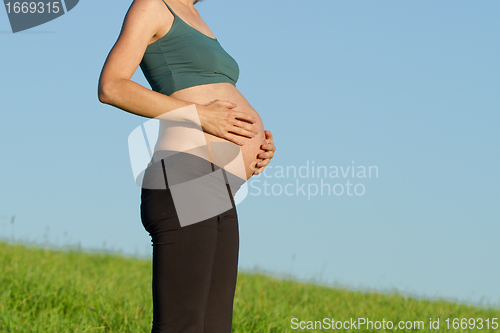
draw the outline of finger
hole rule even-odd
[[[264,131],[266,138],[266,140],[272,140],[273,137],[271,132],[267,130]]]
[[[261,149],[268,151],[274,151],[272,152],[276,151],[276,148],[273,142],[269,143],[263,144],[261,146]]]
[[[261,168],[257,169],[254,173],[256,175],[260,174],[264,169],[265,168]]]
[[[240,111],[232,110],[232,117],[233,117],[238,120],[243,120],[252,123],[252,124],[257,121],[257,117],[256,119],[255,117],[250,115],[247,113]]]
[[[254,168],[251,170],[255,170],[253,171],[257,173],[254,174],[258,174],[262,172],[263,172],[263,171],[265,168],[265,166],[260,167],[256,164],[258,163],[255,163]]]
[[[227,131],[232,133],[241,135],[248,138],[252,138],[257,134],[251,130],[248,130],[244,128],[235,126],[229,127]]]
[[[254,133],[254,135],[258,133],[258,130],[254,128],[254,126],[253,125],[243,121],[240,121],[236,119],[235,119],[231,122],[233,126],[241,128],[246,130],[249,132]]]
[[[259,161],[256,163],[256,167],[261,168],[261,167],[263,168],[267,166],[269,164],[270,160],[266,159],[265,160]]]
[[[241,146],[244,145],[244,141],[242,140],[240,136],[230,133],[229,131],[225,136],[224,138],[236,144]]]
[[[260,153],[256,156],[261,159],[269,159],[269,160],[273,158],[274,156],[274,152],[272,151],[265,151],[267,152]]]
[[[226,107],[231,109],[236,107],[238,105],[229,101],[223,100],[217,100],[215,101],[222,105]]]

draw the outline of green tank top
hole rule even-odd
[[[189,25],[176,15],[167,3],[163,1],[174,16],[174,22],[168,33],[156,41],[148,45],[141,61],[140,67],[145,77],[151,86],[152,90],[169,95],[179,90],[194,86],[206,84],[227,82],[235,85],[239,76],[239,67],[235,60],[225,51],[217,40],[206,35]]]

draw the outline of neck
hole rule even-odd
[[[194,8],[193,1],[191,0],[176,0],[174,1],[188,8]]]

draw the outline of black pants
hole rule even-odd
[[[168,183],[165,176],[165,189],[142,188],[141,201],[141,217],[144,228],[148,231],[152,239],[153,253],[153,270],[152,283],[153,305],[153,326],[151,332],[231,333],[234,297],[237,275],[239,240],[238,219],[235,205],[231,197],[232,208],[218,215],[190,225],[181,226]],[[161,169],[159,161],[150,167],[145,178],[157,177],[160,173],[151,170],[166,170],[162,159]],[[194,158],[195,163],[189,165],[199,165],[207,162]],[[229,193],[231,188],[226,184]],[[210,166],[214,171],[214,164]]]

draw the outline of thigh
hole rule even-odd
[[[162,228],[162,221],[157,222],[150,229],[153,245],[153,278],[152,282],[153,296],[153,329],[163,332],[192,332],[200,333],[204,332],[204,323],[206,307],[209,294],[212,271],[217,242],[217,218],[213,218],[192,225],[172,229],[169,222],[165,223],[166,228]]]
[[[141,208],[141,217],[144,226],[151,236],[153,251],[153,266],[152,283],[153,305],[153,332],[185,332],[200,333],[204,332],[204,323],[206,307],[209,294],[213,263],[216,251],[218,232],[218,216],[187,226],[181,227],[175,209],[171,195],[170,190],[153,190],[143,189]]]

